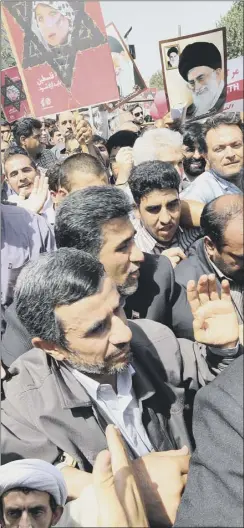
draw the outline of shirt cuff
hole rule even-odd
[[[239,347],[240,343],[238,339],[237,345],[233,348],[229,348],[213,347],[209,346],[209,350],[214,354],[223,357],[231,357],[235,356],[238,352]]]

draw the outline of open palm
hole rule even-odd
[[[221,295],[218,295],[215,275],[204,275],[200,277],[197,286],[194,281],[189,281],[187,287],[187,296],[194,319],[193,323],[194,335],[196,341],[209,345],[227,348],[235,347],[238,340],[239,334],[238,322],[231,299],[229,281],[223,280],[221,286]]]

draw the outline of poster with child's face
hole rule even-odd
[[[225,28],[221,28],[216,30],[195,34],[162,41],[159,43],[165,89],[168,105],[171,110],[176,108],[181,109],[185,108],[186,119],[200,119],[214,114],[221,111],[225,103],[226,97],[226,41]]]
[[[59,113],[66,110],[103,103],[118,99],[118,92],[111,55],[99,2],[86,2],[79,0],[24,0],[16,1],[2,0],[3,21],[17,62],[31,111],[35,116],[44,116],[51,113]]]

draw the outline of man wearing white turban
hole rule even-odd
[[[64,479],[61,473],[56,467],[45,461],[37,459],[21,459],[6,464],[0,467],[0,521],[4,528],[49,528],[56,525],[62,515],[64,506],[67,498],[67,491]]]

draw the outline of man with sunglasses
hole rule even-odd
[[[137,105],[132,106],[130,110],[131,113],[133,117],[133,122],[140,127],[143,125],[144,121],[144,116],[143,109],[140,105],[136,104]]]

